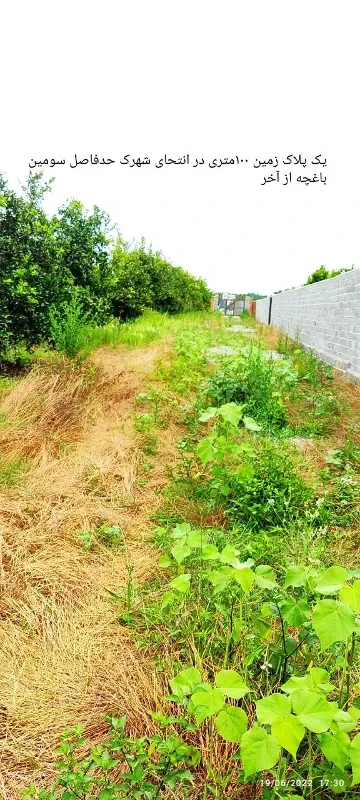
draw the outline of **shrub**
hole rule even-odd
[[[84,313],[76,293],[71,301],[63,303],[59,309],[54,308],[50,309],[49,317],[50,321],[50,335],[56,349],[61,353],[71,358],[76,357],[85,346],[89,338],[89,327],[87,323],[87,315]]]

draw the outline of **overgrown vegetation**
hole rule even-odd
[[[55,781],[37,776],[22,796],[39,800],[114,800],[119,797],[140,800],[255,798],[329,800],[339,795],[348,800],[355,798],[360,784],[360,663],[359,658],[360,568],[355,545],[360,516],[360,432],[357,415],[359,398],[335,379],[330,368],[282,335],[277,344],[278,359],[258,335],[234,331],[221,316],[207,314],[173,317],[149,313],[137,322],[96,329],[96,345],[126,343],[132,347],[174,337],[173,351],[165,351],[155,370],[133,397],[133,433],[137,447],[137,472],[132,484],[138,488],[122,495],[121,504],[136,507],[165,454],[169,435],[178,442],[167,461],[167,479],[156,486],[157,502],[150,509],[153,536],[147,558],[152,567],[145,580],[138,577],[133,549],[137,544],[114,519],[114,508],[120,508],[116,479],[100,515],[83,511],[84,525],[74,530],[74,547],[86,570],[92,562],[101,570],[106,557],[126,566],[126,577],[102,586],[114,631],[134,648],[135,660],[149,662],[152,679],[162,679],[162,696],[154,701],[150,686],[139,685],[144,720],[138,724],[125,684],[121,708],[109,700],[101,734],[93,743],[92,728],[75,723],[65,730],[59,749]],[[88,475],[86,492],[106,492],[106,487]],[[231,345],[235,355],[213,355],[210,348]]]
[[[52,181],[44,182],[39,174],[30,174],[21,196],[9,188],[4,178],[0,174],[0,359],[10,362],[23,361],[22,353],[34,345],[47,340],[71,357],[77,354],[91,337],[89,326],[103,325],[113,319],[124,321],[135,318],[147,308],[170,313],[209,309],[211,294],[205,283],[165,260],[161,253],[146,248],[144,239],[137,247],[128,245],[111,224],[108,215],[95,206],[91,212],[87,212],[79,201],[73,200],[52,217],[48,217],[43,210],[43,198],[50,189]]]

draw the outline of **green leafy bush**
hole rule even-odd
[[[50,337],[57,351],[71,358],[75,358],[86,345],[89,339],[89,333],[88,318],[83,310],[82,305],[79,301],[78,294],[75,294],[71,301],[62,303],[59,308],[51,308],[49,312],[50,328]]]

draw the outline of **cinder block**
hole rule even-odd
[[[312,349],[325,360],[345,370],[350,377],[360,380],[360,269],[342,274],[326,281],[292,290],[273,296],[272,304],[271,323],[294,338],[298,338],[307,349]],[[256,316],[259,321],[267,324],[269,311],[269,297],[257,302]]]

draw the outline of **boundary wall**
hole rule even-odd
[[[256,319],[263,324],[270,324],[286,333],[292,338],[298,340],[307,349],[312,350],[322,359],[344,372],[352,379],[360,384],[360,268],[339,275],[335,277],[299,288],[290,290],[256,301]]]

